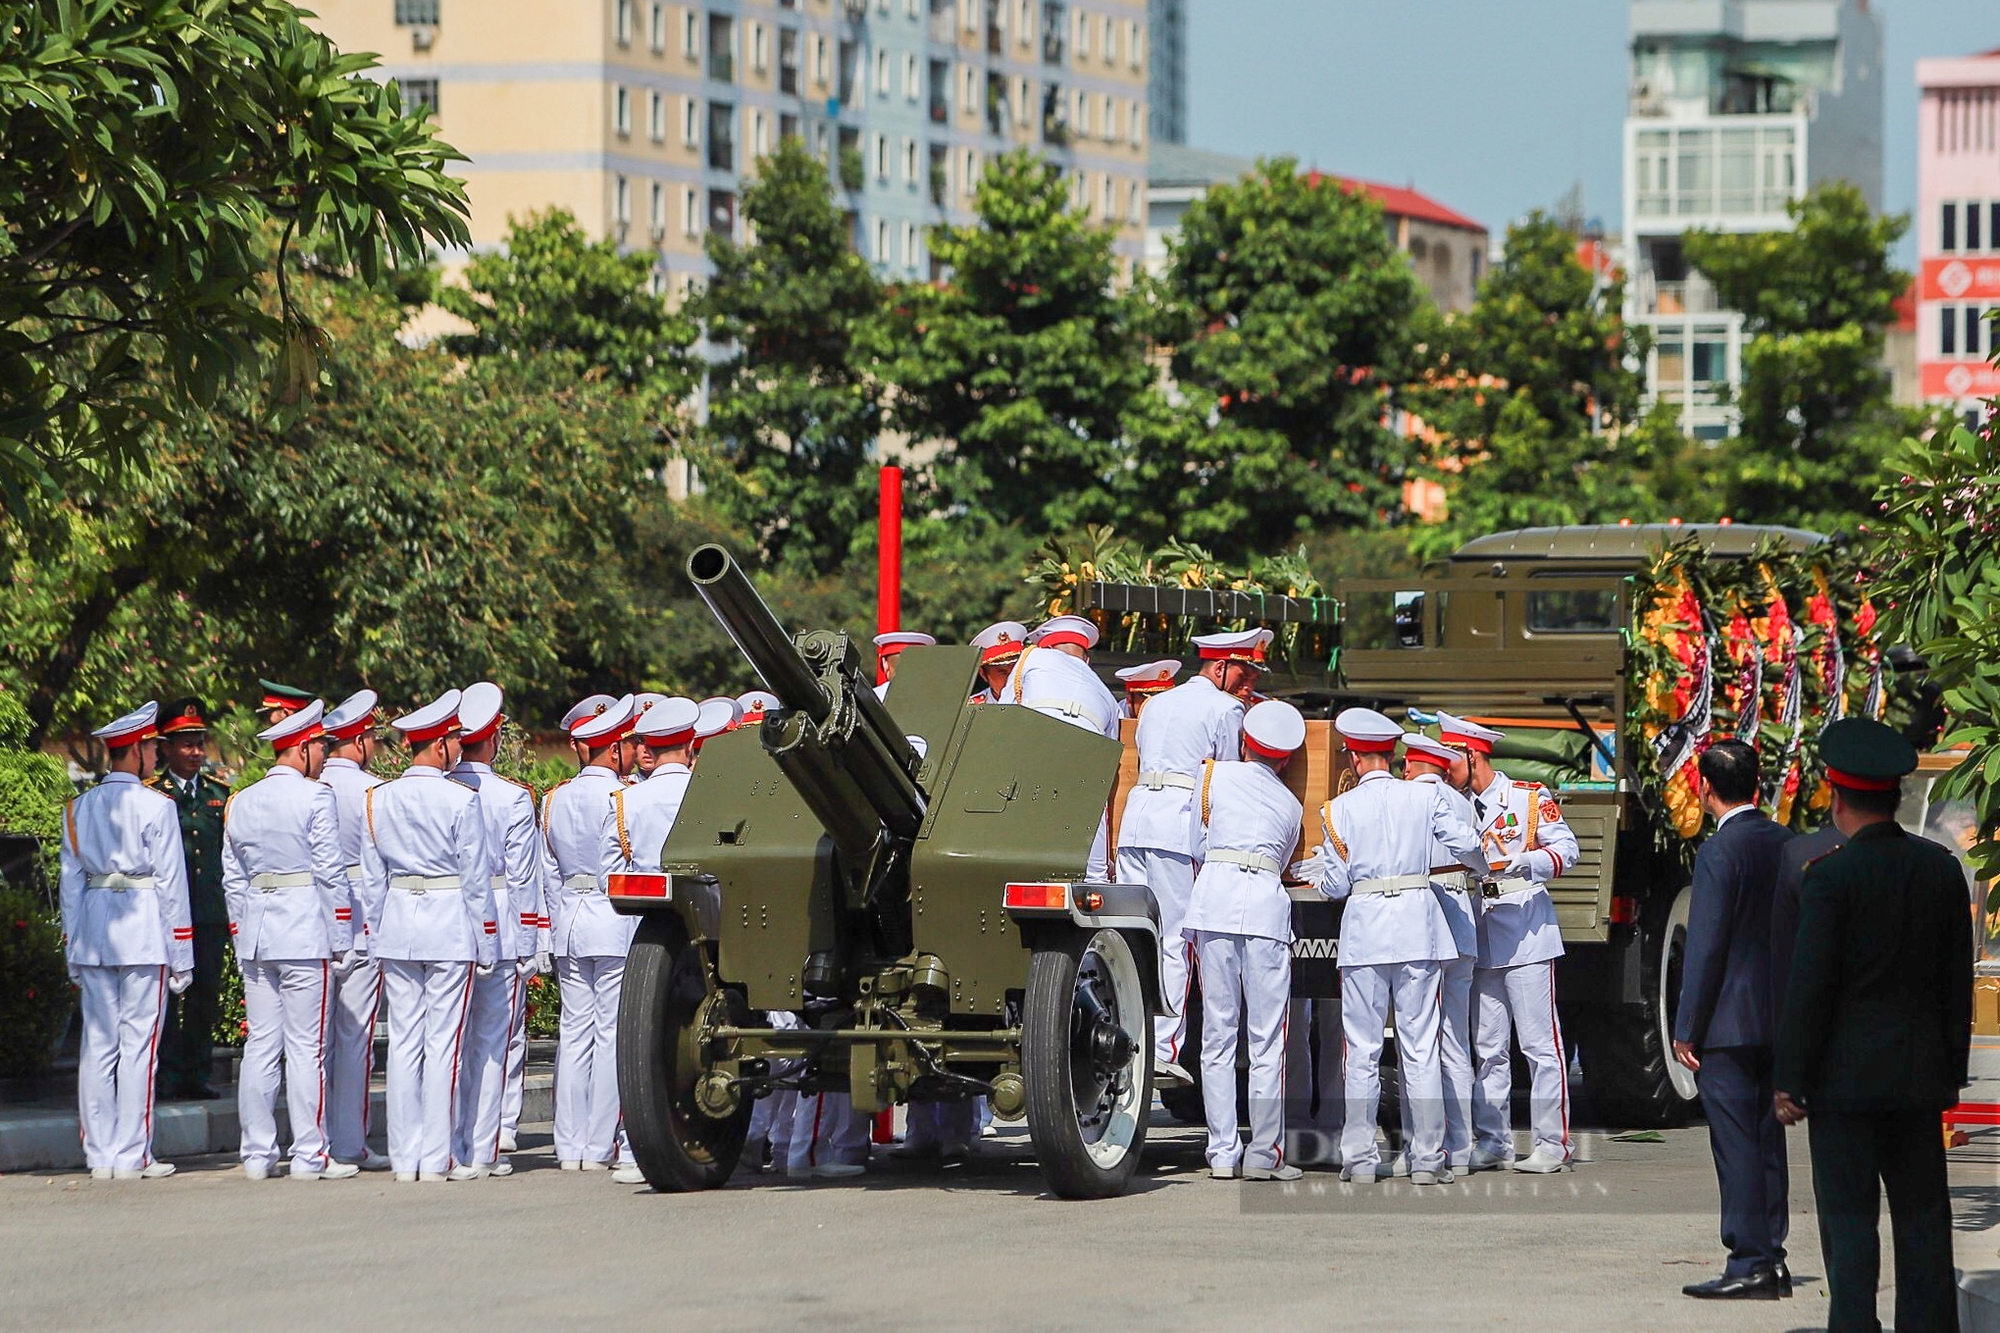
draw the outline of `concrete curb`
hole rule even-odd
[[[0,1110],[0,1174],[40,1170],[82,1169],[85,1165],[77,1113],[40,1107],[17,1111]],[[178,1157],[237,1152],[240,1145],[240,1125],[234,1097],[214,1101],[169,1103],[155,1107],[154,1156],[172,1162]],[[553,1073],[529,1072],[524,1079],[522,1119],[523,1124],[547,1123],[554,1118]],[[386,1121],[385,1094],[379,1087],[371,1093],[370,1121],[378,1140]],[[281,1144],[289,1139],[287,1112],[281,1096],[277,1114]]]

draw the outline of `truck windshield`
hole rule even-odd
[[[1532,633],[1614,633],[1618,631],[1618,600],[1615,588],[1531,591],[1528,595],[1528,628]]]

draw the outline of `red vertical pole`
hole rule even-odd
[[[900,629],[902,468],[891,465],[880,468],[878,524],[878,585],[877,632],[882,634]],[[886,679],[877,661],[877,684]]]

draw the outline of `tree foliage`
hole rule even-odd
[[[55,470],[72,463],[129,463],[150,424],[214,398],[273,344],[279,345],[276,397],[289,405],[311,394],[324,341],[309,312],[280,286],[274,303],[256,278],[273,271],[268,229],[305,243],[324,261],[377,281],[388,263],[420,261],[428,243],[465,244],[464,191],[443,169],[460,155],[438,141],[423,116],[402,114],[395,90],[364,77],[372,57],[342,54],[303,23],[304,12],[282,0],[28,0],[6,6],[0,29],[0,385],[0,477],[19,508],[24,484],[55,493]]]

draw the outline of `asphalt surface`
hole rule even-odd
[[[545,1126],[526,1133],[512,1179],[402,1186],[379,1174],[334,1183],[248,1182],[226,1157],[184,1161],[179,1176],[160,1182],[94,1182],[76,1171],[0,1177],[0,1329],[141,1329],[149,1333],[261,1326],[303,1329],[844,1329],[850,1327],[1084,1329],[1457,1329],[1762,1331],[1822,1328],[1825,1309],[1803,1134],[1795,1130],[1792,1265],[1801,1293],[1789,1302],[1713,1305],[1682,1298],[1679,1287],[1720,1272],[1713,1171],[1699,1126],[1644,1143],[1582,1136],[1583,1166],[1555,1178],[1486,1173],[1446,1188],[1341,1186],[1336,1175],[1311,1173],[1295,1186],[1210,1181],[1202,1168],[1199,1131],[1157,1122],[1143,1177],[1123,1199],[1071,1204],[1045,1195],[1022,1128],[1006,1126],[964,1167],[885,1163],[858,1180],[802,1184],[745,1171],[726,1190],[674,1197],[554,1169]],[[1985,1130],[1952,1155],[1961,1265],[2000,1269],[2000,1130]]]

